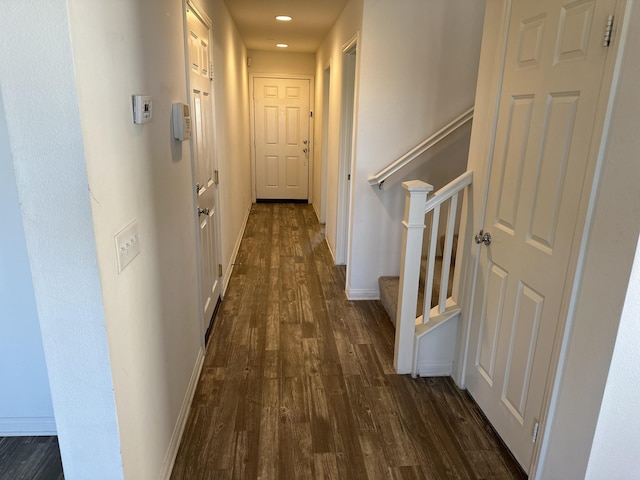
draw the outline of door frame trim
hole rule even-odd
[[[257,78],[284,79],[309,80],[309,106],[310,112],[315,112],[315,75],[276,73],[249,73],[249,94],[250,106],[249,110],[250,122],[250,152],[251,174],[251,187],[252,203],[256,203],[257,196],[256,173],[256,155],[255,132],[255,111],[254,80]],[[308,117],[309,123],[308,185],[307,200],[310,204],[313,198],[313,176],[315,144],[314,130],[315,124],[315,115]]]
[[[354,176],[356,154],[357,126],[357,106],[359,91],[359,56],[358,48],[360,44],[359,31],[342,46],[341,53],[341,59],[340,106],[338,178],[337,195],[335,263],[340,265],[347,264],[346,278],[349,279],[350,275],[351,240],[353,193],[352,183]],[[345,68],[346,58],[351,54],[355,54],[352,76],[347,79],[353,83],[351,92],[346,84]],[[349,131],[344,128],[345,120],[348,122]],[[351,180],[347,184],[347,178],[350,174]]]
[[[599,182],[606,150],[606,141],[611,119],[611,105],[615,98],[615,93],[624,46],[624,31],[628,26],[627,6],[632,0],[615,0],[616,34],[604,66],[594,124],[594,133],[592,137],[579,206],[577,224],[573,235],[568,272],[563,287],[564,292],[561,305],[560,318],[556,331],[551,355],[550,368],[545,384],[545,390],[540,422],[540,435],[533,451],[529,474],[531,480],[542,480],[543,467],[550,444],[550,436],[567,358],[575,315],[591,224],[595,213]],[[474,173],[474,194],[473,231],[479,231],[483,226],[486,210],[487,192],[496,134],[508,35],[512,9],[512,0],[498,0],[502,8],[501,29],[495,32],[493,38],[502,44],[499,65],[493,64],[489,85],[485,85],[484,93],[489,97],[486,119],[491,120],[486,123],[479,121],[473,122],[481,127],[476,135],[472,134],[472,148],[476,143],[481,154],[475,164],[478,169]],[[462,316],[462,327],[456,363],[455,376],[456,383],[463,388],[466,382],[468,357],[470,342],[471,321],[480,256],[478,247],[466,247],[469,256],[467,272],[462,281],[461,290],[465,301]]]

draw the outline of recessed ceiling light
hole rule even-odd
[[[275,17],[276,19],[276,20],[285,22],[293,20],[292,19],[292,17],[287,15],[279,15]]]
[[[277,42],[276,47],[283,48],[287,48],[289,45],[285,43],[278,43]]]

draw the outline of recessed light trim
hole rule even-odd
[[[285,43],[278,43],[277,42],[276,47],[281,48],[287,48],[289,45]]]
[[[288,15],[277,15],[275,18],[276,20],[284,22],[287,22],[292,20],[292,17]]]

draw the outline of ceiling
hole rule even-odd
[[[242,37],[248,50],[282,51],[304,53],[316,53],[322,41],[348,2],[348,0],[225,0],[231,15],[236,23]],[[288,15],[294,18],[289,22],[282,22],[274,20],[276,15]],[[286,43],[290,47],[283,49],[276,47],[275,43]]]

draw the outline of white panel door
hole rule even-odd
[[[204,314],[205,328],[209,326],[217,302],[221,292],[221,283],[218,268],[218,219],[213,147],[214,134],[213,129],[213,110],[210,71],[209,27],[193,8],[189,7],[187,11],[188,37],[192,118],[192,146],[195,161],[198,216],[200,231],[200,251],[201,295]]]
[[[304,200],[308,199],[309,156],[309,140],[310,90],[309,79],[283,79],[255,77],[254,82],[254,115],[256,194],[256,199]]]
[[[524,469],[528,471],[532,459],[534,427],[541,415],[552,352],[570,267],[570,257],[577,221],[592,137],[600,134],[593,128],[608,49],[602,46],[603,31],[608,15],[613,13],[616,0],[582,0],[567,2],[556,0],[513,0],[497,127],[490,175],[484,229],[493,236],[491,246],[482,246],[474,309],[467,384],[469,390]]]

